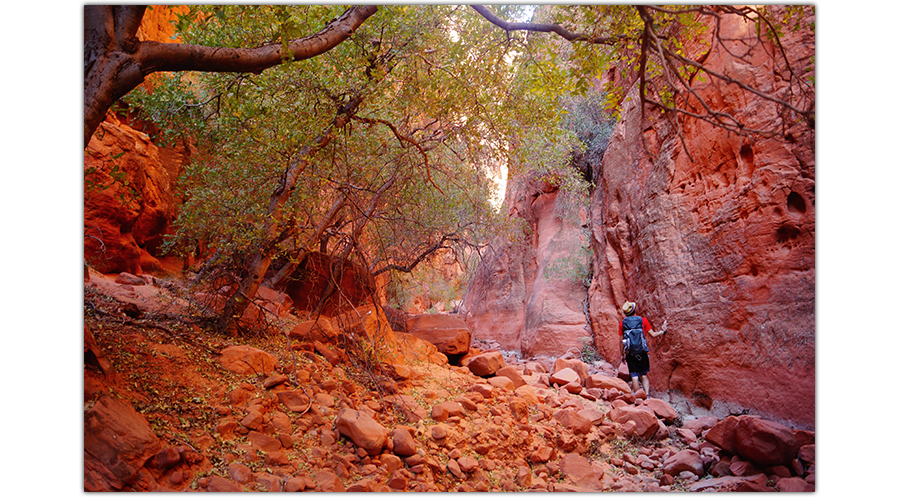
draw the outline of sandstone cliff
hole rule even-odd
[[[587,243],[583,229],[587,227],[586,213],[582,212],[575,217],[559,217],[557,207],[558,187],[533,178],[509,184],[506,202],[514,224],[522,227],[519,237],[511,241],[498,236],[485,252],[482,262],[472,279],[462,309],[476,338],[496,340],[503,349],[520,351],[526,356],[560,356],[572,347],[580,347],[582,338],[590,338],[585,312],[586,288],[582,281],[586,277],[587,253],[582,249]]]
[[[780,136],[764,139],[743,137],[692,119],[683,128],[684,141],[662,118],[642,122],[636,86],[633,86],[601,164],[593,165],[595,187],[589,204],[593,279],[589,291],[590,315],[596,348],[605,359],[617,364],[620,358],[617,326],[622,317],[620,306],[626,299],[639,303],[639,309],[657,328],[668,319],[669,333],[652,341],[651,385],[655,391],[664,391],[687,410],[734,412],[747,408],[810,427],[815,422],[815,134],[805,122],[784,120]],[[497,245],[501,250],[486,257],[469,293],[489,304],[468,306],[475,337],[499,339],[505,348],[526,350],[528,346],[551,344],[555,354],[580,345],[573,336],[531,337],[565,323],[541,314],[542,328],[526,327],[537,319],[525,305],[535,295],[537,270],[546,265],[540,254],[541,227],[562,223],[534,204],[535,238],[531,248]],[[704,63],[723,73],[771,93],[783,90],[786,83],[775,77],[770,57],[752,50],[744,62],[738,62],[725,50],[746,49],[739,39],[753,36],[750,25],[735,23],[720,26],[725,37],[735,39],[733,47],[714,45]],[[753,126],[779,121],[776,106],[734,85],[709,85],[701,91],[704,99]],[[806,60],[814,54],[814,40],[793,35],[783,40],[792,60]],[[562,230],[578,233],[578,228],[566,227]]]
[[[780,137],[753,140],[726,133],[702,122],[688,122],[684,131],[687,154],[675,131],[659,119],[651,130],[641,125],[635,87],[605,155],[591,207],[595,255],[591,300],[591,316],[599,350],[608,359],[617,359],[619,307],[625,300],[635,301],[656,326],[669,319],[669,333],[655,341],[651,386],[691,397],[691,404],[707,407],[721,401],[733,402],[806,425],[815,423],[815,133],[802,123],[784,123],[785,133]],[[708,86],[703,96],[754,126],[777,118],[775,106],[733,86]],[[712,50],[706,63],[758,87],[777,91],[782,82],[775,80],[767,58],[755,53],[757,66],[738,64],[720,48]],[[814,52],[811,40],[787,39],[786,47],[807,57]],[[725,27],[734,38],[749,36],[750,25],[733,24]],[[641,135],[660,151],[655,161],[646,154]]]

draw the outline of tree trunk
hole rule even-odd
[[[110,106],[117,100],[142,83],[147,75],[158,71],[259,72],[283,62],[281,44],[272,44],[252,49],[211,47],[150,41],[140,41],[135,37],[146,7],[130,5],[121,6],[85,5],[84,13],[84,148],[88,144],[93,133],[103,120]],[[295,61],[311,58],[330,50],[351,36],[365,20],[378,10],[374,4],[350,8],[315,34],[292,41],[287,45]]]
[[[351,101],[341,107],[331,124],[313,146],[307,146],[302,149],[297,160],[286,171],[279,186],[271,196],[264,229],[265,242],[253,259],[248,269],[248,273],[237,290],[226,302],[222,315],[219,319],[219,327],[228,334],[236,334],[239,320],[255,295],[271,262],[282,222],[283,208],[296,186],[297,181],[315,154],[330,143],[336,132],[342,128],[356,111],[361,101],[361,97],[354,97]]]
[[[319,224],[315,232],[304,246],[291,261],[279,270],[271,280],[271,286],[274,288],[280,286],[294,271],[301,262],[305,259],[309,252],[309,247],[319,240],[326,230],[333,222],[340,210],[345,206],[347,198],[345,194],[341,193],[337,200],[336,199],[331,208]]]
[[[342,280],[343,271],[343,267],[349,256],[352,250],[356,247],[356,243],[361,235],[364,228],[371,219],[382,198],[387,191],[395,182],[397,178],[396,170],[379,188],[373,195],[367,208],[356,222],[348,241],[344,247],[332,261],[330,266],[329,279],[326,289],[320,298],[312,315],[317,321],[321,311],[329,297],[336,291],[340,290],[340,284]]]

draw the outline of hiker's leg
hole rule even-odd
[[[633,393],[635,393],[639,390],[639,386],[638,377],[633,375],[632,378],[632,383]]]
[[[650,387],[648,375],[645,374],[641,376],[640,381],[641,379],[641,384],[644,390],[648,397],[650,392],[649,389]]]

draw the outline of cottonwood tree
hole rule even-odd
[[[324,249],[341,261],[352,254],[374,273],[409,272],[435,251],[464,243],[477,244],[497,213],[488,204],[492,187],[486,172],[498,162],[523,161],[530,155],[546,162],[561,161],[574,139],[553,126],[560,118],[553,101],[531,91],[529,81],[518,76],[517,54],[505,43],[505,36],[465,6],[387,6],[372,16],[346,41],[319,56],[300,62],[286,62],[260,74],[178,73],[157,81],[153,92],[132,93],[128,101],[169,133],[189,135],[201,151],[188,167],[184,184],[187,196],[172,244],[190,246],[199,239],[219,250],[215,256],[239,271],[240,285],[228,300],[219,325],[228,332],[238,331],[238,320],[278,255],[296,263],[315,248]],[[260,44],[286,31],[301,29],[330,8],[326,6],[197,7],[195,22],[185,23],[181,35],[189,44],[208,46]],[[288,267],[276,271],[275,282],[291,272]]]

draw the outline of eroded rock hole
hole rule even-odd
[[[787,200],[787,204],[788,212],[793,215],[798,216],[805,214],[807,207],[805,201],[801,195],[797,193],[792,191],[788,196]]]
[[[754,277],[758,277],[759,273],[759,269],[756,264],[752,264],[750,268],[749,274],[753,276]]]
[[[754,154],[750,144],[746,144],[741,147],[739,155],[745,164],[749,165],[753,165],[754,158]]]
[[[782,244],[787,243],[794,239],[798,237],[800,233],[800,229],[794,226],[787,224],[780,227],[777,231],[777,241]]]

